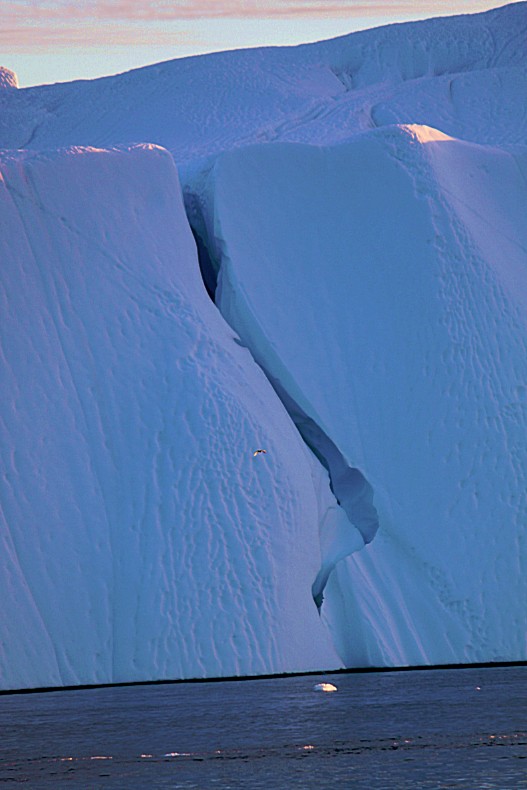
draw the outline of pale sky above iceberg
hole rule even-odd
[[[504,5],[500,0],[355,0],[153,0],[149,2],[134,0],[1,0],[0,47],[3,65],[17,72],[21,86],[83,78],[91,78],[124,71],[147,64],[184,56],[242,47],[295,44],[328,38],[379,25],[443,15],[477,12]]]

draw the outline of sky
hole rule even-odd
[[[504,5],[504,0],[154,0],[0,0],[0,64],[16,72],[21,87],[39,84],[103,76],[170,59],[228,49],[269,45],[289,45],[319,40],[385,24],[446,15],[477,12]]]

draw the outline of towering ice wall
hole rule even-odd
[[[257,49],[178,60],[99,80],[19,89],[12,71],[0,69],[0,138],[1,154],[2,409],[0,499],[2,518],[0,684],[4,688],[402,664],[525,659],[526,279],[527,3],[519,3],[483,14],[391,26],[301,47]],[[200,266],[216,305],[207,296],[198,272]]]
[[[335,504],[324,470],[313,459],[265,377],[219,315],[204,289],[171,155],[158,148],[143,146],[123,152],[77,149],[50,155],[19,154],[2,156],[0,190],[2,285],[2,482],[0,595],[3,602],[0,677],[3,688],[278,672],[341,665],[311,598],[311,584],[320,566],[319,518]]]
[[[330,576],[322,611],[346,665],[417,664],[514,659],[526,655],[525,604],[527,597],[527,440],[527,227],[524,220],[527,203],[527,152],[467,144],[425,127],[395,127],[362,134],[349,143],[330,148],[284,144],[246,148],[220,157],[209,179],[209,196],[219,273],[216,301],[225,317],[245,341],[281,395],[304,438],[328,467],[335,495],[368,544]]]

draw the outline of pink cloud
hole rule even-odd
[[[310,0],[154,0],[148,3],[137,0],[1,0],[2,24],[0,31],[0,44],[8,51],[34,51],[55,47],[136,46],[172,46],[180,43],[191,44],[196,41],[178,28],[177,23],[201,19],[316,18],[350,18],[350,24],[354,17],[412,16],[418,11],[421,16],[440,14],[480,11],[501,3],[490,0],[422,0],[418,5],[412,0]],[[157,23],[171,23],[175,26],[162,27]]]
[[[15,28],[0,28],[0,46],[5,51],[13,53],[33,53],[44,50],[59,49],[122,47],[146,46],[151,48],[158,47],[175,47],[182,44],[189,46],[203,46],[204,42],[189,32],[180,30],[154,30],[134,25],[106,25],[85,23],[81,25],[63,24],[59,26],[46,25],[37,27],[28,25]]]
[[[59,20],[109,19],[119,21],[153,21],[232,17],[243,18],[346,16],[354,17],[394,15],[413,15],[417,12],[421,14],[476,12],[498,4],[488,0],[421,0],[418,5],[412,0],[364,0],[360,3],[353,0],[156,0],[146,3],[135,0],[72,0],[39,0],[32,2],[25,0],[3,0],[2,5],[2,16],[5,21],[14,20],[35,23]]]

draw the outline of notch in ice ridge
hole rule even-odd
[[[308,416],[275,379],[266,374],[305,442],[328,471],[331,489],[338,503],[346,513],[350,522],[357,528],[366,544],[372,541],[379,527],[379,515],[373,503],[374,495],[373,487],[358,468],[350,466],[336,445],[312,418]]]
[[[273,377],[262,366],[263,370],[293,421],[304,441],[328,472],[331,490],[337,500],[338,508],[332,508],[321,527],[321,539],[322,559],[320,569],[312,586],[312,593],[315,603],[320,612],[323,600],[323,593],[331,573],[339,561],[361,549],[373,540],[379,528],[379,515],[373,502],[374,496],[374,489],[363,474],[358,468],[350,466],[336,445],[314,420],[305,413],[284,388],[278,380]]]
[[[205,242],[199,232],[191,225],[190,226],[195,241],[198,260],[201,276],[206,290],[211,300],[215,303],[215,296],[217,285],[217,273],[212,258]]]
[[[199,266],[202,279],[209,297],[215,303],[216,292],[221,262],[221,255],[217,254],[216,246],[217,242],[211,224],[213,225],[213,211],[211,217],[204,205],[204,197],[201,191],[210,176],[216,158],[212,156],[208,165],[201,163],[202,171],[197,175],[184,174],[184,167],[180,175],[182,185],[187,180],[198,179],[191,187],[188,183],[182,190],[186,216],[195,241]]]
[[[339,449],[315,421],[304,412],[278,379],[269,373],[255,345],[242,338],[240,344],[246,346],[272,386],[298,430],[302,438],[328,472],[331,490],[339,506],[321,527],[322,560],[321,566],[312,588],[313,599],[320,610],[323,598],[323,592],[331,573],[338,561],[360,549],[373,540],[379,527],[379,516],[373,503],[374,495],[373,488],[359,469],[349,465]],[[196,194],[188,190],[185,196],[185,204],[188,220],[195,238],[202,279],[211,299],[215,302],[216,292],[222,259],[221,248],[221,239],[211,232],[210,220]],[[212,248],[209,241],[212,237],[214,241]]]
[[[332,572],[339,561],[361,549],[374,538],[379,527],[379,517],[373,502],[374,494],[373,488],[359,469],[349,466],[336,446],[314,421],[305,414],[300,419],[292,417],[302,437],[328,471],[331,489],[339,505],[338,512],[332,513],[328,523],[322,524],[321,535],[322,561],[320,569],[312,586],[312,595],[319,612],[322,606],[325,588]],[[346,515],[348,524],[343,529],[341,513]]]

